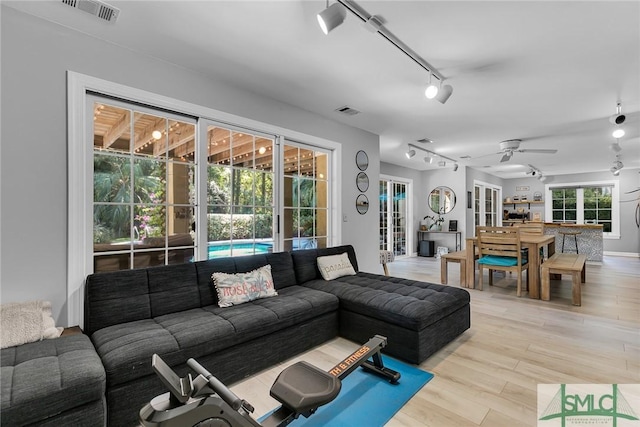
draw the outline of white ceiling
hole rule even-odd
[[[348,12],[346,22],[325,37],[319,29],[315,15],[326,6],[325,0],[303,1],[107,1],[121,11],[116,23],[110,24],[53,0],[42,2],[2,2],[10,6],[134,50],[186,67],[260,94],[380,135],[380,151],[383,161],[420,170],[438,167],[424,163],[420,154],[409,161],[404,155],[406,144],[425,137],[435,141],[426,148],[503,178],[523,177],[529,163],[548,175],[609,170],[616,155],[607,147],[614,141],[608,117],[614,113],[619,99],[626,117],[626,136],[620,140],[621,158],[626,167],[640,167],[640,1],[494,1],[357,1],[364,10],[385,20],[385,27],[437,69],[455,89],[446,105],[423,97],[429,74],[379,35],[365,30],[360,20]],[[522,139],[521,149],[556,148],[557,154],[515,153],[510,162],[500,164],[498,142],[515,138]],[[333,111],[345,104],[362,112],[356,116],[343,116]]]

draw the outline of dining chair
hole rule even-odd
[[[544,223],[540,222],[526,222],[524,223],[517,223],[513,225],[519,228],[521,234],[525,234],[544,235]],[[544,260],[544,249],[540,248],[539,261],[541,265]]]
[[[483,290],[483,269],[489,269],[489,285],[493,285],[493,271],[498,270],[507,272],[515,272],[517,275],[517,296],[520,297],[522,292],[522,272],[527,269],[527,286],[529,279],[528,268],[529,268],[527,251],[523,251],[520,240],[520,229],[517,227],[488,227],[480,226],[476,228],[477,245],[479,253],[478,267],[479,271],[479,289]]]

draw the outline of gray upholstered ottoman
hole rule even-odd
[[[27,425],[48,426],[104,426],[106,421],[104,396],[105,392],[105,372],[101,362],[90,340],[86,335],[77,334],[1,349],[0,391],[1,399],[1,425],[14,427]]]

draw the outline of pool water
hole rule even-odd
[[[236,256],[268,253],[272,252],[272,242],[263,242],[233,243],[233,244],[226,242],[210,242],[208,248],[208,259],[211,259],[221,257]]]

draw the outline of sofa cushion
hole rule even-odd
[[[221,307],[229,307],[233,305],[237,305],[257,299],[278,296],[274,288],[270,265],[266,265],[249,272],[232,274],[216,272],[212,274],[213,283],[216,289],[218,297],[218,305]]]
[[[60,413],[93,402],[102,401],[105,391],[105,372],[100,360],[87,335],[77,334],[13,347],[1,350],[0,394],[1,402],[2,425],[11,425],[40,424],[45,420]]]
[[[341,309],[347,310],[410,329],[418,331],[432,324],[468,304],[470,299],[468,292],[462,289],[411,280],[360,272],[353,276],[345,276],[331,281],[313,280],[303,284],[303,286],[325,291],[336,295],[340,300]]]
[[[213,285],[211,277],[214,272],[219,272],[231,274],[235,273],[251,271],[268,264],[271,265],[274,284],[276,290],[290,286],[296,285],[296,278],[293,266],[293,261],[289,252],[282,252],[278,253],[260,254],[247,256],[218,258],[209,260],[196,262],[195,265],[197,273],[198,287],[200,293],[201,307],[218,304],[216,291]]]
[[[147,272],[146,268],[139,270],[127,270],[92,274],[87,277],[85,287],[84,322],[84,330],[89,336],[95,331],[111,325],[151,318],[151,308]]]
[[[308,281],[318,279],[322,277],[317,265],[317,258],[322,256],[333,255],[338,255],[346,252],[353,267],[356,272],[358,271],[358,266],[354,248],[350,245],[344,245],[335,247],[294,251],[291,254],[294,265],[296,279],[298,284],[303,284]]]
[[[271,298],[255,300],[241,305],[224,308],[215,305],[168,314],[147,320],[112,326],[96,332],[92,337],[98,353],[104,362],[109,387],[151,374],[150,360],[153,353],[159,353],[169,365],[183,364],[188,358],[197,358],[210,355],[227,348],[275,332],[338,309],[338,299],[334,295],[299,286],[290,286],[278,291],[278,295]],[[215,374],[213,366],[210,370]]]
[[[197,276],[196,269],[193,263],[185,263],[187,264],[171,265],[147,268],[148,276],[151,307],[151,317],[155,317],[170,313],[182,311],[200,307],[200,296],[197,285]]]
[[[318,268],[322,277],[326,280],[332,280],[344,276],[351,275],[355,275],[355,271],[352,266],[346,252],[339,255],[319,256],[317,259]]]

